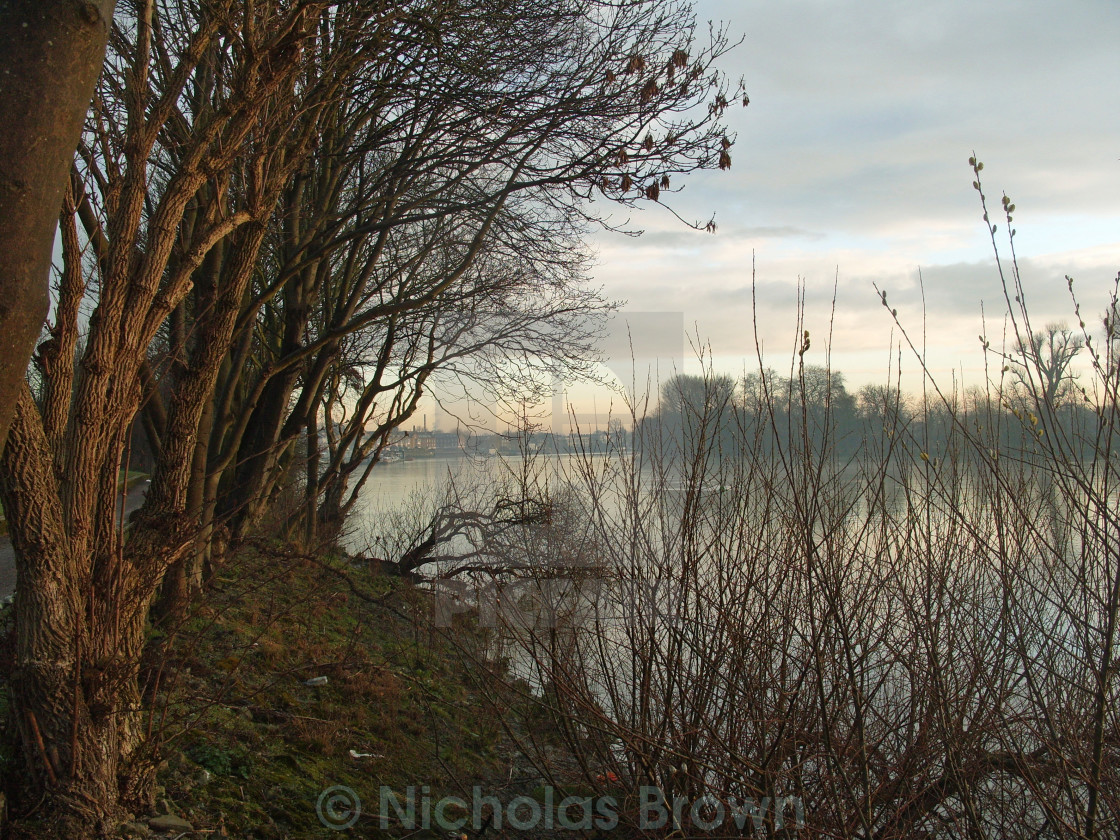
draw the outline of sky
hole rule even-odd
[[[631,215],[631,224],[646,230],[638,239],[598,233],[593,281],[631,313],[678,313],[686,335],[682,360],[658,362],[660,376],[671,366],[698,373],[697,341],[717,369],[733,373],[756,369],[755,323],[767,365],[787,370],[801,336],[797,324],[798,288],[804,289],[805,322],[813,341],[805,362],[841,370],[850,388],[893,381],[901,335],[873,289],[877,283],[918,345],[924,340],[929,367],[940,382],[983,382],[984,360],[978,336],[983,331],[997,346],[1007,310],[968,160],[973,153],[985,163],[984,186],[994,211],[1005,191],[1015,203],[1016,250],[1034,324],[1074,319],[1065,274],[1073,277],[1091,328],[1098,321],[1120,266],[1120,80],[1116,61],[1120,42],[1120,3],[1091,0],[998,2],[827,0],[696,2],[699,21],[723,22],[740,45],[722,62],[725,73],[745,80],[751,106],[729,108],[725,115],[734,140],[730,171],[697,173],[670,201],[684,218],[717,221],[715,235],[690,230],[656,205]],[[610,395],[572,386],[567,394],[578,415],[604,414]],[[922,386],[915,357],[907,350],[901,357],[904,388]],[[630,326],[666,322],[663,316],[634,315]],[[613,369],[621,374],[615,336]],[[1006,253],[1003,224],[997,240]]]
[[[968,159],[974,151],[984,164],[984,188],[995,210],[1004,191],[1015,203],[1016,248],[1035,323],[1073,318],[1065,274],[1073,276],[1087,312],[1102,312],[1120,264],[1120,81],[1116,63],[1120,32],[1120,5],[1110,2],[895,2],[792,0],[781,2],[698,2],[698,18],[726,23],[732,37],[744,39],[723,64],[728,76],[744,78],[752,104],[726,111],[734,139],[731,171],[699,173],[671,201],[684,218],[705,220],[714,212],[717,234],[693,232],[656,207],[630,217],[647,232],[638,239],[598,234],[595,278],[609,297],[627,300],[626,310],[683,312],[686,334],[710,345],[716,367],[734,372],[755,367],[752,253],[760,333],[768,365],[787,368],[795,343],[797,289],[805,288],[806,324],[814,340],[806,361],[824,364],[826,347],[851,386],[885,382],[899,335],[872,286],[877,283],[917,342],[923,333],[922,277],[926,347],[931,368],[942,376],[983,377],[979,338],[986,314],[989,336],[1002,334],[1005,305]],[[699,369],[686,343],[685,369]],[[834,287],[837,308],[828,341]],[[903,373],[916,365],[904,356]]]

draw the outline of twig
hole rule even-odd
[[[34,713],[29,709],[26,713],[49,779],[52,786],[57,784],[57,777],[46,752],[43,739]]]

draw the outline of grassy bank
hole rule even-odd
[[[476,690],[479,681],[501,682],[501,667],[485,659],[486,638],[469,620],[454,629],[454,644],[433,625],[429,596],[397,578],[377,575],[339,558],[315,558],[261,548],[243,552],[219,572],[212,596],[177,628],[165,634],[155,631],[141,680],[150,685],[148,727],[162,734],[156,808],[123,824],[118,836],[297,838],[340,836],[325,826],[316,809],[324,789],[345,785],[361,798],[363,815],[342,837],[385,836],[378,823],[379,793],[384,785],[404,798],[407,786],[428,786],[433,800],[452,794],[469,798],[474,785],[505,798],[534,790],[541,782],[507,738],[500,719]],[[390,834],[445,837],[446,831],[406,831],[394,818]],[[191,825],[159,833],[169,814]],[[11,614],[3,619],[11,639]]]
[[[215,597],[163,644],[168,653],[156,707],[166,704],[166,718],[153,724],[164,727],[168,756],[159,776],[166,808],[177,812],[198,828],[210,828],[237,837],[328,837],[315,807],[322,792],[332,786],[346,786],[362,797],[367,815],[351,831],[351,836],[373,835],[378,792],[384,785],[401,792],[409,785],[427,785],[440,795],[509,778],[511,757],[495,717],[484,713],[470,686],[474,675],[466,674],[448,643],[430,627],[430,610],[425,596],[394,578],[373,576],[338,559],[315,559],[282,552],[246,552],[217,579]]]

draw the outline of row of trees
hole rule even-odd
[[[381,3],[317,0],[135,0],[120,8],[109,31],[108,52],[70,173],[59,219],[61,249],[48,328],[17,398],[11,434],[0,462],[0,488],[17,557],[16,654],[9,685],[25,775],[75,833],[111,832],[122,809],[150,802],[157,756],[143,724],[147,693],[140,670],[149,620],[172,621],[202,588],[206,572],[292,486],[303,488],[302,533],[313,541],[336,532],[388,434],[413,413],[431,377],[440,373],[502,394],[539,389],[555,375],[578,376],[593,359],[597,319],[609,306],[587,283],[582,236],[616,209],[660,201],[691,171],[731,165],[720,113],[742,94],[713,69],[729,44],[721,31],[699,40],[689,4],[656,0],[616,5],[583,0]],[[154,461],[150,490],[126,529],[117,524],[118,482],[135,426],[143,427]]]
[[[701,418],[713,416],[716,422],[703,428],[713,452],[731,453],[738,450],[741,437],[761,437],[770,449],[808,435],[819,448],[826,442],[838,455],[877,457],[896,435],[931,456],[948,451],[955,419],[968,418],[973,432],[995,451],[1018,452],[1038,433],[1041,416],[1069,434],[1096,425],[1096,415],[1079,386],[1074,360],[1085,347],[1084,338],[1063,324],[1053,323],[1032,333],[1022,349],[1003,357],[998,396],[976,385],[943,404],[906,393],[897,385],[865,385],[853,393],[846,386],[843,373],[808,363],[785,375],[769,368],[734,379],[727,375],[675,375],[661,386],[657,412],[640,419],[643,440],[692,446],[702,426]],[[1082,437],[1081,457],[1088,457],[1092,442]]]

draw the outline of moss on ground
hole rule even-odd
[[[427,785],[432,799],[508,782],[514,752],[496,715],[486,710],[475,690],[480,674],[495,666],[484,659],[486,640],[466,623],[455,629],[455,646],[432,628],[428,596],[395,578],[372,575],[340,558],[317,559],[261,548],[243,553],[220,572],[211,595],[174,633],[155,638],[148,667],[159,679],[152,728],[165,739],[156,804],[219,836],[289,838],[340,836],[324,826],[316,809],[322,792],[335,785],[349,788],[362,798],[366,814],[345,836],[381,835],[376,818],[382,785],[403,795],[409,786]],[[434,830],[409,835],[445,837],[446,832]],[[345,820],[345,810],[336,803],[334,812]]]

